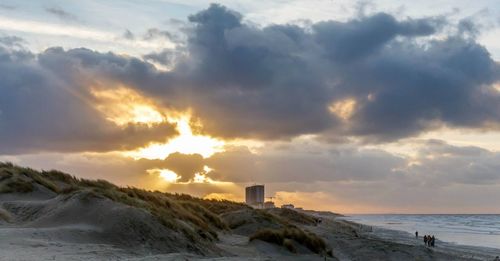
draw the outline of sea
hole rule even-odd
[[[397,230],[410,233],[413,237],[417,230],[420,238],[426,235],[433,235],[439,240],[455,244],[495,248],[500,249],[500,214],[403,214],[371,214],[367,215],[351,215],[344,217],[347,220],[371,226],[394,230]]]

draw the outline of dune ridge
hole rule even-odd
[[[77,237],[73,232],[52,237],[65,242],[78,243],[86,242],[108,244],[121,249],[127,249],[130,253],[141,254],[190,253],[202,256],[220,256],[231,255],[218,246],[219,235],[230,234],[245,223],[247,237],[256,233],[262,228],[277,228],[292,227],[304,233],[301,229],[284,219],[262,210],[256,210],[244,204],[223,200],[205,200],[182,194],[175,194],[151,191],[130,187],[119,187],[104,180],[94,180],[80,179],[59,171],[40,171],[16,166],[10,163],[0,163],[0,218],[4,225],[38,229],[57,228],[62,231],[81,231]],[[242,223],[236,226],[227,218],[236,216],[238,212],[246,213],[242,218]],[[264,217],[268,224],[253,220],[253,216]],[[317,255],[327,251],[326,245],[321,249],[316,250]]]
[[[188,260],[484,260],[485,256],[472,257],[453,248],[443,251],[435,251],[410,240],[404,243],[378,238],[359,224],[338,219],[338,214],[322,211],[282,209],[278,208],[261,210],[252,208],[244,204],[223,200],[206,200],[183,194],[174,194],[128,187],[120,187],[104,180],[90,180],[78,178],[56,170],[40,171],[0,162],[0,260]]]

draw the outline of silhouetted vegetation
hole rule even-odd
[[[217,214],[237,209],[248,208],[246,205],[229,201],[205,200],[193,197],[189,195],[165,193],[157,191],[151,191],[130,187],[119,187],[105,180],[96,180],[80,179],[62,172],[53,170],[40,172],[29,168],[18,167],[10,163],[0,163],[0,193],[26,193],[34,191],[37,185],[48,189],[58,194],[71,194],[85,191],[96,197],[105,198],[131,206],[144,209],[150,212],[165,226],[174,230],[183,232],[190,238],[200,237],[204,239],[213,240],[217,238],[217,230],[224,230],[228,229],[227,225]],[[186,226],[185,222],[190,223],[195,229]]]
[[[32,183],[18,178],[14,178],[3,184],[0,187],[0,193],[9,193],[14,192],[25,193],[32,192],[34,188]]]
[[[242,210],[232,211],[220,215],[225,220],[229,227],[235,233],[243,235],[250,235],[254,234],[258,230],[264,228],[271,228],[275,229],[284,227],[290,225],[287,221],[275,215],[269,213],[265,210],[255,209],[240,209]]]
[[[294,252],[295,248],[292,242],[296,242],[306,247],[313,252],[319,254],[324,254],[328,253],[326,244],[322,238],[313,233],[309,232],[293,226],[283,228],[279,229],[263,229],[258,231],[250,237],[250,241],[256,240],[260,240],[274,244],[286,247],[289,251]]]
[[[283,219],[293,223],[308,225],[316,225],[318,220],[314,217],[291,209],[283,208],[276,208],[272,209],[267,210],[273,214]]]
[[[42,189],[51,191],[56,195],[68,197],[74,194],[85,192],[83,200],[89,200],[93,197],[112,200],[130,206],[146,210],[159,220],[161,224],[168,228],[182,233],[191,240],[207,240],[212,241],[217,239],[217,231],[233,229],[249,224],[248,230],[252,240],[258,239],[285,247],[291,252],[297,252],[295,244],[303,245],[315,253],[326,253],[326,246],[324,241],[315,234],[303,230],[290,223],[310,224],[315,223],[315,219],[304,214],[291,210],[284,209],[271,211],[267,210],[256,210],[242,203],[238,203],[225,200],[208,200],[197,198],[184,194],[174,194],[128,187],[120,187],[104,180],[91,180],[78,178],[62,172],[53,170],[47,171],[40,171],[16,166],[11,163],[0,163],[0,193],[27,193]],[[0,208],[0,219],[8,221],[10,217],[8,212]],[[231,217],[225,220],[221,217]]]

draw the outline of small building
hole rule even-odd
[[[281,208],[294,209],[294,205],[292,204],[285,204],[281,206]]]
[[[245,203],[249,205],[256,208],[263,208],[264,206],[264,185],[254,185],[245,188]]]
[[[275,208],[275,206],[274,202],[270,201],[266,201],[264,204],[264,208],[268,209],[271,208]]]

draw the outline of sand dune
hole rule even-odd
[[[393,242],[365,230],[360,225],[338,219],[338,215],[329,212],[299,211],[283,209],[256,210],[239,203],[198,199],[189,196],[147,191],[131,188],[120,188],[104,181],[81,180],[59,172],[38,172],[33,170],[0,163],[0,260],[199,260],[473,260],[462,252],[449,248],[436,251],[411,242]],[[483,254],[474,260],[485,260],[491,257]]]
[[[145,210],[118,203],[106,198],[97,197],[93,194],[88,192],[81,192],[70,195],[61,195],[45,200],[23,200],[22,196],[17,200],[1,200],[2,209],[8,212],[11,217],[8,223],[3,223],[1,229],[2,233],[1,246],[7,245],[14,246],[8,259],[16,260],[20,259],[37,260],[36,257],[53,258],[46,252],[59,253],[55,256],[74,256],[75,260],[93,258],[100,259],[102,254],[112,256],[126,256],[149,255],[157,253],[183,252],[187,249],[199,249],[205,246],[192,242],[182,234],[164,226],[158,220]],[[27,247],[31,249],[31,253],[22,254]],[[203,249],[207,252],[215,251],[214,249]]]

